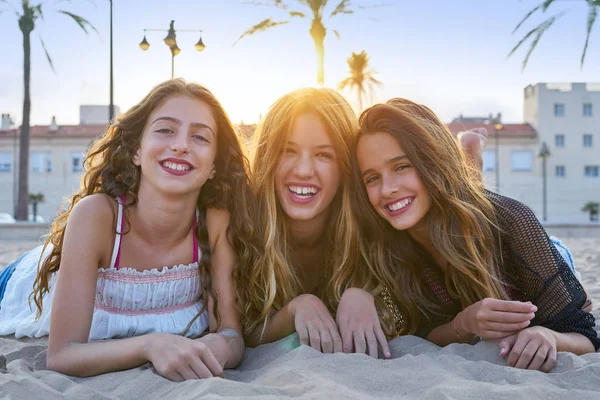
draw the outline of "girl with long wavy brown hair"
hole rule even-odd
[[[380,291],[388,308],[388,325],[393,334],[417,334],[441,346],[453,343],[470,342],[475,339],[498,339],[500,352],[510,366],[547,371],[555,367],[557,351],[568,351],[578,354],[592,352],[600,346],[594,327],[594,316],[581,309],[586,299],[585,292],[531,210],[517,201],[486,190],[466,162],[452,135],[434,113],[426,107],[403,99],[394,99],[367,109],[360,117],[360,129],[355,144],[355,206],[362,232],[360,245],[367,267],[378,287],[365,288]]]
[[[67,200],[66,207],[55,220],[45,246],[29,253],[12,266],[12,274],[0,305],[0,334],[14,334],[18,337],[49,335],[47,368],[70,375],[87,376],[131,368],[150,362],[160,374],[172,380],[195,379],[222,375],[223,368],[235,367],[242,359],[244,348],[239,314],[236,309],[232,272],[238,263],[248,263],[260,249],[260,241],[254,233],[255,201],[251,191],[248,166],[229,118],[215,96],[202,86],[176,78],[158,85],[140,102],[116,120],[88,151],[80,189]],[[35,302],[35,311],[28,306],[28,296]]]
[[[351,162],[350,147],[356,131],[357,119],[352,109],[345,99],[334,90],[325,88],[306,88],[287,93],[274,103],[254,134],[252,168],[265,248],[264,252],[253,265],[235,270],[239,291],[239,303],[245,318],[244,330],[250,346],[275,341],[297,331],[301,342],[324,352],[342,351],[342,343],[336,323],[331,313],[343,290],[334,282],[334,270],[351,270],[360,262],[357,228],[350,205]],[[351,344],[343,350],[352,351]],[[332,287],[340,288],[336,293]]]

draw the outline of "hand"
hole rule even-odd
[[[199,379],[222,376],[223,372],[223,367],[215,357],[207,344],[200,340],[194,340],[176,335],[158,333],[149,335],[150,342],[147,348],[147,359],[152,363],[159,374],[173,381],[182,381],[190,379]]]
[[[544,372],[549,372],[556,366],[557,358],[557,347],[556,338],[552,330],[539,326],[535,326],[523,330],[502,340],[499,344],[500,351],[500,355],[505,358],[508,354],[507,363],[508,366],[524,369],[537,370]]]
[[[343,294],[337,311],[336,320],[342,339],[342,348],[345,353],[350,353],[354,350],[357,353],[366,353],[368,348],[368,353],[371,357],[378,358],[378,343],[385,358],[392,358],[386,338],[382,331],[373,296],[365,290],[357,288],[349,288]]]
[[[512,335],[529,326],[538,308],[530,302],[511,301],[486,298],[468,307],[458,316],[457,321],[462,327],[462,331],[472,335],[476,335],[483,339],[501,339]]]
[[[476,167],[477,171],[482,172],[483,164],[482,152],[486,144],[488,134],[486,128],[477,128],[458,133],[457,138],[462,149],[468,160]]]
[[[319,298],[310,294],[303,294],[293,299],[290,303],[290,309],[294,316],[295,328],[298,333],[301,344],[305,345],[309,345],[315,349],[324,353],[342,352],[342,348],[341,339],[336,324],[327,308]]]

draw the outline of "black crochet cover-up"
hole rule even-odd
[[[586,295],[580,283],[554,245],[531,209],[518,201],[486,190],[485,194],[494,206],[501,231],[501,244],[503,256],[502,275],[507,284],[507,292],[512,300],[531,301],[538,309],[530,326],[542,326],[561,333],[576,332],[588,337],[597,351],[600,347],[600,340],[594,328],[595,320],[592,314],[581,309],[585,302]],[[425,337],[436,327],[451,321],[462,308],[459,300],[452,298],[447,291],[443,272],[428,253],[414,241],[424,261],[423,277],[428,286],[431,298],[440,308],[440,315],[423,316],[422,325],[418,327],[417,335]]]

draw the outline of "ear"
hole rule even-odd
[[[213,163],[213,167],[211,172],[209,176],[209,179],[213,179],[216,173],[216,170]]]
[[[138,148],[136,152],[132,157],[132,163],[137,166],[141,166],[141,160],[140,149]]]

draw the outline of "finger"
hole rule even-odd
[[[485,299],[489,305],[489,309],[496,311],[500,311],[516,313],[534,313],[537,311],[537,307],[529,302],[511,301],[505,300],[489,299]]]
[[[304,324],[302,324],[298,326],[297,325],[296,330],[299,336],[299,340],[301,344],[302,345],[306,345],[308,346],[310,342],[309,335],[308,327]]]
[[[535,314],[529,312],[525,313],[521,313],[500,311],[483,311],[480,320],[505,324],[517,324],[522,322],[529,321],[535,318]]]
[[[541,365],[540,371],[545,372],[549,372],[556,366],[557,360],[557,352],[555,348],[551,347],[548,352],[546,359],[542,366]]]
[[[373,331],[369,330],[365,332],[365,333],[367,345],[368,355],[376,359],[378,358],[378,349],[377,340]]]
[[[318,327],[313,323],[309,323],[307,327],[308,327],[308,332],[310,344],[311,347],[320,352],[321,352],[320,334],[319,331]]]
[[[333,353],[333,342],[329,330],[323,329],[325,330],[320,331],[320,339],[322,351],[324,353],[330,354]]]
[[[177,373],[184,379],[182,380],[189,380],[198,379],[200,378],[189,365],[182,365],[177,369]]]
[[[507,332],[493,331],[481,330],[480,333],[479,337],[482,339],[487,340],[498,340],[506,338],[513,335],[517,334],[522,330],[511,331],[513,332]]]
[[[197,376],[198,378],[195,379],[204,379],[209,378],[214,376],[218,376],[221,374],[213,374],[201,359],[197,359],[192,362],[190,366],[193,371]]]
[[[512,335],[507,337],[503,339],[503,340],[499,342],[500,356],[504,357],[509,354],[509,353],[512,349],[517,339],[518,334],[514,334]]]
[[[346,325],[345,327],[341,327],[341,329],[342,349],[344,353],[352,353],[354,348],[353,339],[353,330],[349,327],[351,326]]]
[[[538,348],[532,359],[530,363],[527,367],[527,369],[532,370],[539,370],[546,360],[549,351],[549,347],[545,346],[543,346]]]
[[[168,379],[175,382],[183,382],[184,380],[184,379],[180,374],[175,371],[174,371],[164,374],[163,376]]]
[[[540,345],[537,340],[530,340],[521,353],[519,359],[515,365],[516,368],[522,369],[526,369],[533,360],[535,355],[538,350]]]
[[[356,331],[353,333],[355,353],[361,353],[363,354],[366,353],[366,346],[365,335],[363,331]]]
[[[333,326],[335,327],[330,327],[329,331],[333,344],[333,353],[342,352],[343,348],[342,338],[341,337],[338,331],[337,327]]]
[[[529,342],[530,338],[526,335],[518,334],[517,339],[508,357],[507,362],[507,366],[515,367],[518,362],[519,361],[523,351]]]
[[[480,330],[490,331],[505,332],[513,332],[521,330],[529,326],[532,320],[527,320],[522,322],[516,323],[511,323],[489,322],[485,322],[481,323],[481,327]]]
[[[374,331],[375,335],[383,354],[384,358],[388,359],[391,358],[391,353],[390,351],[388,342],[386,337],[381,328],[379,325],[375,327]]]
[[[201,361],[205,367],[209,370],[212,376],[219,377],[223,375],[223,368],[212,352],[213,351],[206,350],[202,356]]]

